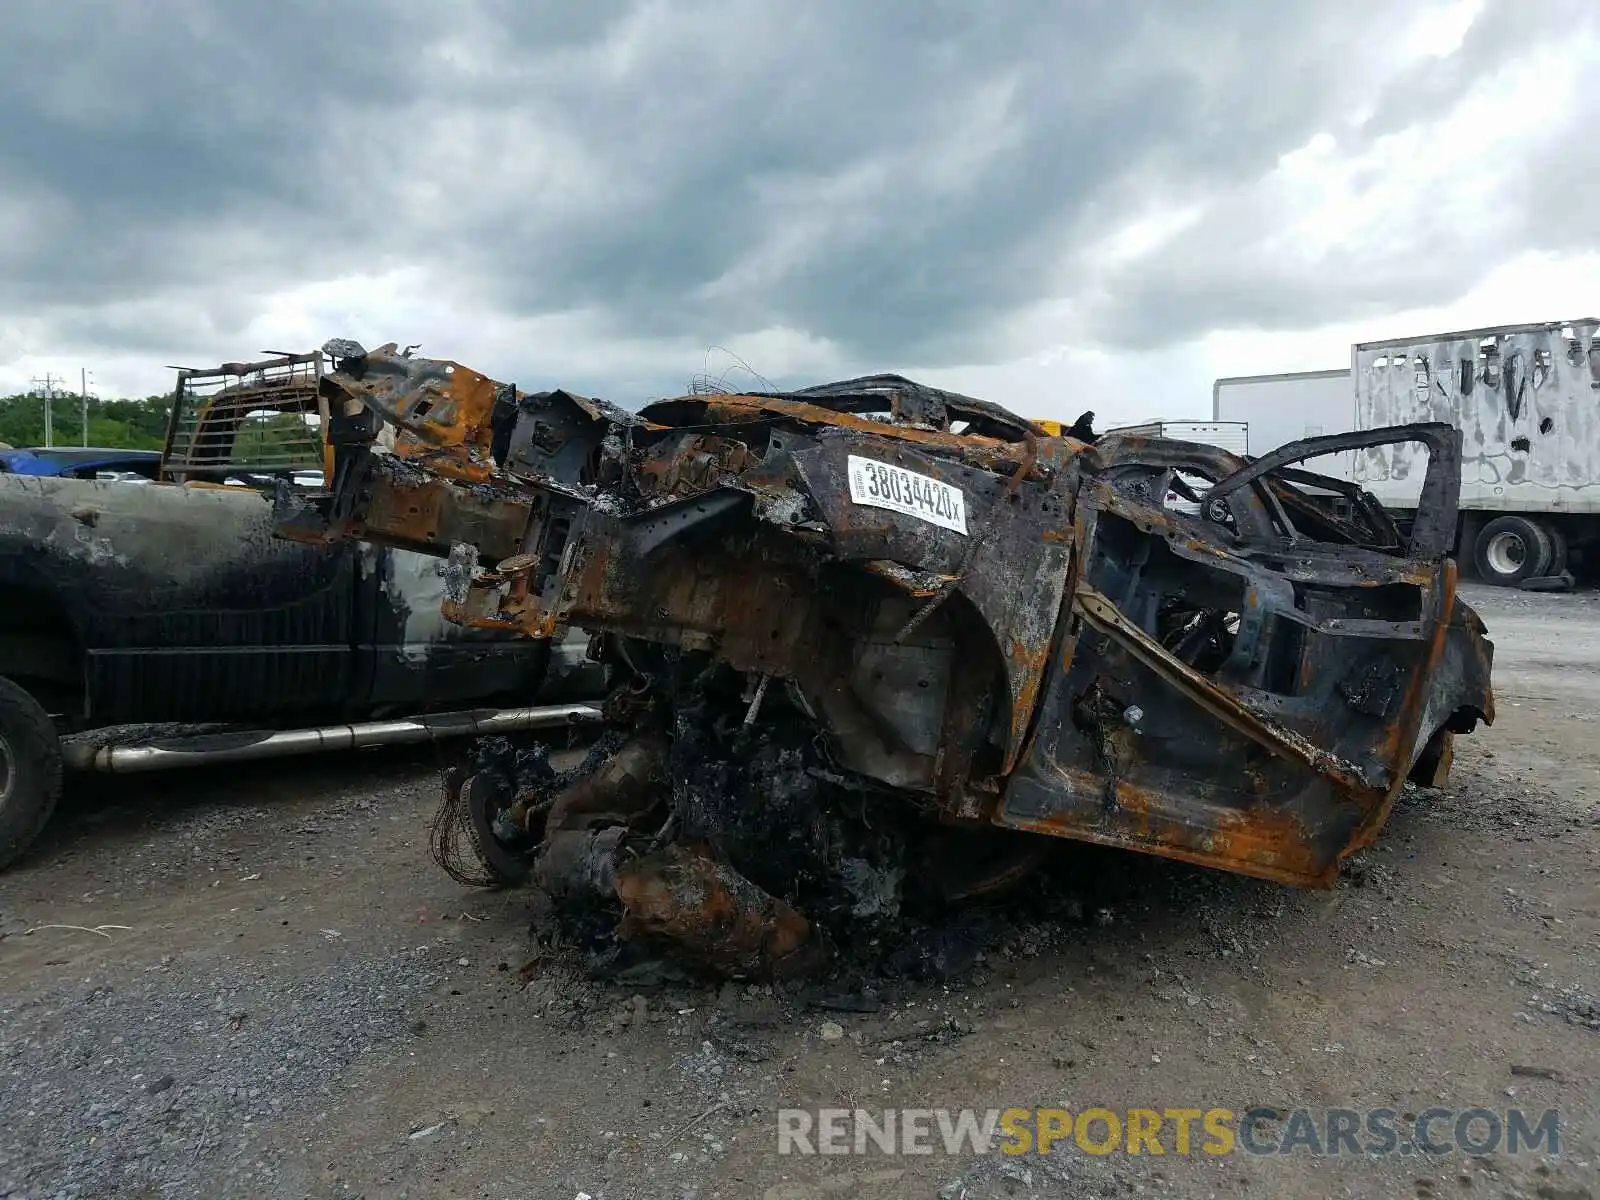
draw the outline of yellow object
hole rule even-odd
[[[1043,429],[1050,437],[1062,437],[1065,431],[1062,421],[1037,419],[1032,422]]]

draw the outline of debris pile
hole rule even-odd
[[[600,956],[663,948],[716,973],[745,977],[794,973],[922,914],[1004,888],[1036,868],[1056,837],[1120,846],[1299,885],[1326,885],[1346,854],[1374,839],[1405,781],[1442,782],[1454,736],[1493,718],[1489,643],[1477,615],[1456,597],[1453,559],[1460,434],[1438,423],[1307,439],[1251,461],[1202,444],[1124,436],[1058,437],[994,404],[883,375],[790,392],[681,396],[631,412],[562,391],[525,393],[458,364],[339,342],[321,379],[336,459],[328,491],[315,499],[279,492],[279,534],[300,540],[369,539],[445,558],[448,617],[465,625],[547,637],[582,628],[618,683],[605,705],[607,731],[580,769],[557,773],[543,749],[491,738],[448,780],[433,849],[454,875],[478,884],[535,884]],[[1305,458],[1417,441],[1430,455],[1417,512],[1404,533],[1366,491],[1296,466]]]

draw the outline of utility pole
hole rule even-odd
[[[82,446],[86,448],[89,446],[89,414],[87,384],[87,370],[80,367],[80,387]]]
[[[55,386],[60,383],[64,383],[64,379],[48,372],[42,379],[36,377],[33,381],[36,389],[42,388],[45,402],[44,415],[44,447],[49,448],[53,443],[53,409]]]

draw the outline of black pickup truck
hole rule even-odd
[[[420,741],[451,734],[552,723],[585,715],[580,704],[528,709],[542,690],[582,694],[586,672],[582,642],[549,642],[460,627],[441,617],[444,560],[400,550],[348,543],[312,547],[274,537],[271,485],[318,482],[323,455],[317,388],[322,358],[314,354],[180,373],[167,444],[153,482],[122,474],[114,480],[0,472],[0,868],[22,854],[50,818],[66,768],[139,769],[221,758],[237,759],[377,742]],[[79,735],[117,726],[116,736]]]

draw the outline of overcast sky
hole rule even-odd
[[[681,391],[700,373],[745,382],[739,358],[779,386],[892,369],[982,395],[1034,416],[1207,416],[1214,376],[1341,365],[1353,339],[1600,314],[1600,40],[1593,0],[1340,0],[847,0],[611,3],[604,0],[163,0],[6,0],[0,43],[0,392],[88,366],[102,394],[142,394],[171,386],[166,364],[204,365],[343,337],[414,344],[530,388],[556,383],[628,403]]]

